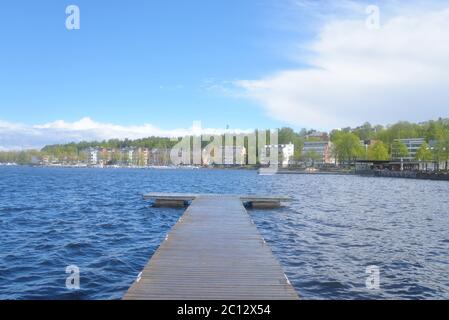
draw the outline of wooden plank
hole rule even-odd
[[[235,195],[229,194],[231,195],[211,194],[200,194],[178,193],[149,193],[143,195],[144,199],[148,200],[152,199],[177,200],[192,201],[198,197],[202,197],[202,198],[206,197],[219,198],[223,197],[227,198],[232,197],[240,199],[244,202],[259,201],[289,201],[293,200],[288,196],[274,195]]]
[[[198,196],[194,194],[180,193],[150,193],[148,194],[143,195],[144,199],[148,200],[151,199],[158,199],[175,200],[192,201]]]
[[[155,253],[136,281],[125,295],[123,299],[221,300],[246,299],[250,300],[289,299],[298,299],[298,295],[288,281],[280,265],[252,222],[243,205],[240,197],[232,196],[201,196],[195,196],[190,206]]]

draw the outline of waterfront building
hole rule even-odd
[[[43,156],[42,159],[42,164],[45,165],[49,165],[50,163],[50,157],[48,156]]]
[[[408,155],[406,157],[402,157],[403,160],[405,160],[409,161],[414,160],[417,152],[421,146],[425,143],[425,139],[423,138],[406,138],[404,139],[397,139],[393,140],[396,142],[400,142],[406,146],[408,151]],[[392,148],[392,159],[395,160],[399,160],[401,157],[397,155],[399,154],[397,150],[395,150],[395,146],[393,143]]]
[[[89,165],[97,165],[98,163],[98,149],[94,148],[90,148],[88,152]]]
[[[133,156],[133,161],[132,163],[138,166],[146,166],[148,165],[149,155],[149,150],[148,148],[144,148],[138,147],[140,148],[134,149]]]
[[[262,165],[266,165],[270,164],[270,156],[273,151],[277,149],[278,155],[278,161],[283,167],[287,167],[289,165],[293,164],[294,154],[294,144],[290,142],[289,144],[270,145],[266,145],[264,150],[259,154],[259,161]]]
[[[405,160],[404,159],[400,160],[357,160],[355,164],[355,169],[356,173],[367,174],[373,174],[374,171],[393,172],[407,171],[418,172],[433,172],[438,170],[440,164],[433,161],[406,160]]]
[[[139,147],[139,148],[128,147],[119,149],[94,147],[96,148],[90,148],[84,151],[87,156],[86,161],[88,165],[124,165],[147,166],[151,163],[151,165],[168,165],[170,161],[170,151],[167,149],[151,149]]]
[[[286,167],[287,166],[291,164],[293,164],[294,154],[294,144],[290,143],[285,145],[280,145],[281,149],[281,153],[282,157],[281,160],[282,166]]]
[[[170,149],[162,148],[154,148],[156,149],[152,149],[149,151],[149,155],[148,162],[150,166],[166,166],[170,164]]]
[[[335,162],[335,160],[332,156],[332,143],[329,141],[305,141],[303,146],[302,153],[303,157],[307,158],[309,156],[315,158],[311,159],[317,164],[331,164]]]

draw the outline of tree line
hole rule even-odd
[[[353,159],[386,160],[393,158],[410,157],[407,146],[397,139],[420,138],[424,138],[425,142],[421,146],[416,154],[415,159],[423,161],[449,161],[449,119],[437,119],[439,120],[419,123],[399,122],[390,126],[373,126],[368,122],[359,127],[353,129],[347,128],[340,130],[333,130],[331,133],[331,140],[334,144],[334,151],[335,155],[339,161],[349,161]],[[370,140],[375,142],[370,145],[366,151],[360,143],[359,140]]]
[[[417,123],[406,122],[402,121],[389,126],[372,125],[368,122],[356,128],[347,127],[347,128],[333,130],[329,133],[325,133],[320,137],[316,136],[317,131],[304,129],[297,131],[288,127],[280,128],[278,138],[279,144],[287,144],[291,142],[295,145],[294,160],[299,161],[317,157],[313,154],[302,154],[304,142],[325,139],[329,140],[333,143],[332,155],[340,162],[352,161],[355,159],[388,160],[393,156],[405,157],[408,153],[407,147],[395,139],[424,138],[425,142],[418,151],[416,156],[417,160],[430,161],[449,161],[449,119],[441,119]],[[114,139],[88,142],[84,141],[76,143],[49,145],[39,150],[13,151],[0,152],[0,163],[11,163],[26,164],[33,163],[38,159],[46,156],[69,162],[84,161],[86,157],[85,149],[98,147],[108,149],[121,149],[126,148],[171,149],[177,142],[169,138],[159,137],[150,137],[136,140],[124,139]],[[370,140],[375,142],[366,149],[361,145],[360,140]]]

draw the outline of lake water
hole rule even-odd
[[[154,208],[142,199],[141,194],[147,192],[235,193],[282,194],[292,196],[295,200],[283,208],[272,210],[249,210],[250,214],[282,265],[291,282],[303,299],[414,299],[449,298],[449,182],[343,176],[294,175],[259,176],[255,171],[235,170],[160,170],[0,167],[0,299],[120,299],[184,210]],[[66,268],[71,264],[81,268],[80,290],[72,291],[65,288]],[[380,268],[380,290],[366,289],[366,266],[375,265]]]

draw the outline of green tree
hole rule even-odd
[[[425,133],[425,137],[427,141],[436,140],[442,135],[444,130],[444,126],[442,122],[440,121],[430,121],[426,124],[424,124]]]
[[[378,131],[374,137],[374,139],[379,140],[389,145],[393,143],[395,139],[408,138],[416,138],[423,137],[425,133],[423,126],[407,122],[399,122],[387,127],[385,130]]]
[[[293,157],[295,161],[297,161],[301,160],[302,154],[302,150],[304,146],[304,142],[301,138],[297,138],[294,142],[294,155]]]
[[[321,160],[321,158],[319,154],[315,151],[313,150],[311,150],[301,155],[301,160],[308,162],[312,162],[312,166],[315,166],[315,162]]]
[[[296,134],[293,129],[286,127],[282,127],[284,128],[279,129],[278,134],[278,140],[279,144],[287,144],[294,141],[295,140],[297,135]]]
[[[296,133],[292,128],[284,127],[280,129],[279,128],[278,137],[279,144],[286,144],[293,143],[294,145],[294,160],[300,160],[303,146],[304,145],[303,138],[300,133]]]
[[[354,133],[358,136],[360,140],[367,140],[373,138],[375,131],[371,124],[368,121],[361,126],[353,130],[353,134]]]
[[[393,159],[397,159],[407,157],[409,156],[409,152],[407,147],[405,144],[398,140],[395,140],[392,145],[392,157]]]
[[[377,161],[385,160],[389,160],[389,155],[388,148],[383,142],[379,141],[369,146],[368,151],[368,159],[371,160],[379,160]]]
[[[433,158],[432,152],[428,144],[425,141],[418,150],[415,157],[415,160],[424,161],[431,161]]]
[[[24,150],[22,151],[10,151],[0,152],[0,163],[14,163],[22,165],[34,164],[42,158],[42,156],[41,152],[34,150]]]
[[[336,156],[340,162],[349,162],[363,155],[363,149],[360,144],[360,140],[358,136],[350,132],[338,131],[334,130],[332,136],[331,134],[331,139],[334,144],[334,152]]]
[[[449,154],[449,128],[445,128],[445,129],[440,131],[437,138],[436,149],[435,151],[437,160],[440,161],[444,161],[445,163],[445,170],[448,170]]]

